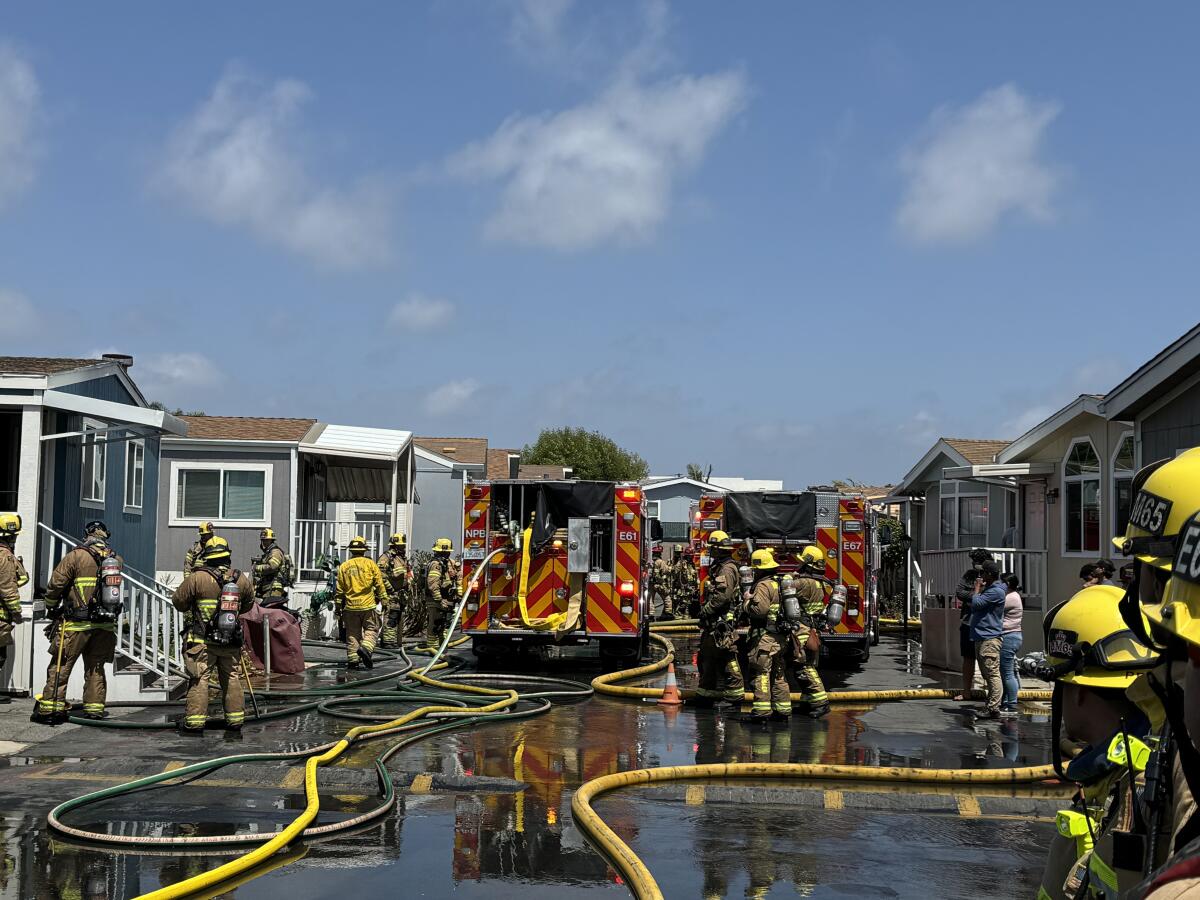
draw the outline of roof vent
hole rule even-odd
[[[102,355],[103,359],[116,363],[127,369],[131,368],[134,362],[134,358],[130,355],[118,353],[106,353]]]

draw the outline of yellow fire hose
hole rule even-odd
[[[568,618],[567,612],[557,612],[544,618],[530,619],[527,602],[528,587],[531,564],[531,551],[532,525],[523,531],[522,543],[521,570],[518,593],[518,607],[522,623],[526,628],[542,631],[560,631]]]
[[[622,686],[615,683],[664,671],[674,660],[674,648],[669,639],[652,632],[650,638],[665,650],[665,655],[657,661],[631,669],[603,674],[594,679],[591,684],[597,693],[623,698],[656,699],[663,696],[663,688]],[[829,703],[852,703],[928,699],[951,699],[960,692],[946,689],[891,689],[887,690],[845,690],[828,692]],[[1051,700],[1052,692],[1048,690],[1021,690],[1017,697],[1022,700]],[[681,696],[686,699],[695,695],[693,690],[681,690]],[[803,695],[795,693],[791,695],[792,701],[801,701],[805,699]],[[746,693],[744,698],[752,700],[752,694]]]
[[[621,787],[687,780],[720,780],[725,779],[874,781],[903,782],[921,784],[1016,784],[1056,777],[1052,765],[1003,769],[921,769],[905,767],[879,767],[790,763],[724,763],[634,770],[602,776],[585,783],[572,796],[572,814],[576,824],[599,851],[620,872],[631,892],[639,900],[661,900],[663,893],[648,868],[637,855],[598,815],[590,803],[598,797]]]
[[[333,761],[358,739],[405,725],[419,718],[436,713],[442,716],[478,715],[501,711],[515,705],[519,700],[518,692],[511,690],[492,689],[479,686],[438,681],[413,671],[410,677],[426,685],[459,692],[499,697],[495,702],[481,707],[465,708],[455,706],[435,705],[422,707],[389,722],[352,727],[342,739],[324,753],[307,758],[305,766],[305,782],[306,806],[301,814],[271,839],[248,853],[223,865],[180,882],[140,896],[135,900],[164,900],[186,897],[213,887],[241,874],[263,862],[297,838],[320,812],[320,800],[317,788],[317,768]]]

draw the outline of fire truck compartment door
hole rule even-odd
[[[568,519],[567,564],[567,572],[571,574],[582,573],[587,573],[589,569],[590,519],[573,517]]]
[[[761,540],[815,541],[816,515],[816,496],[811,493],[788,493],[750,492],[728,494],[725,498],[725,529],[733,539],[751,538]]]

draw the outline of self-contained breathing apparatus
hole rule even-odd
[[[241,605],[241,591],[238,583],[241,576],[237,570],[229,569],[223,573],[216,569],[206,569],[222,587],[212,617],[204,624],[204,641],[220,646],[231,647],[241,646],[243,637],[240,619]]]
[[[120,559],[110,550],[106,548],[107,554],[100,562],[100,570],[96,588],[88,603],[88,618],[94,622],[114,622],[120,615],[123,608],[121,596],[122,565]]]

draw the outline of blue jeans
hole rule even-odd
[[[1000,708],[1015,710],[1017,706],[1017,700],[1020,684],[1015,667],[1016,656],[1023,643],[1023,636],[1021,632],[1011,632],[1002,635],[1000,666],[1003,685],[1003,694]]]

